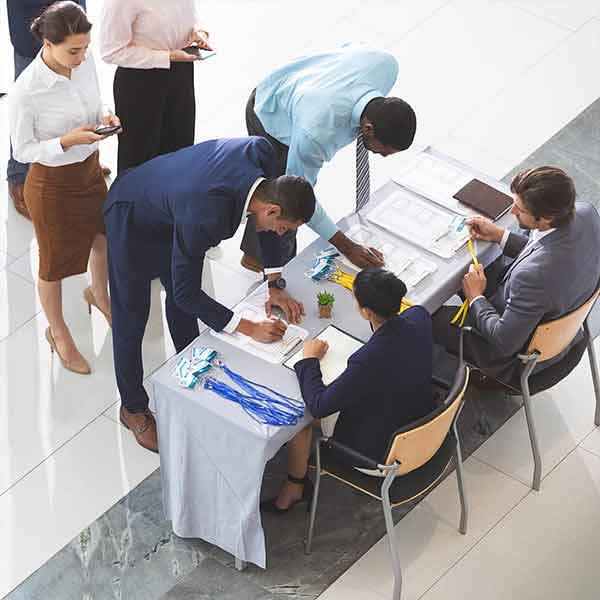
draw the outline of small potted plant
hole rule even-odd
[[[317,294],[318,305],[319,311],[319,318],[331,318],[332,309],[335,299],[334,295],[326,291],[322,291]]]

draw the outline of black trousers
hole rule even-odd
[[[159,155],[169,153],[194,144],[195,122],[194,72],[192,63],[171,63],[170,69],[139,69],[119,67],[115,74],[114,87],[115,110],[122,122],[123,130],[118,139],[118,172],[137,166]]]
[[[256,232],[254,221],[249,218],[244,234],[240,248],[246,254],[251,256],[265,266],[278,266],[288,263],[296,254],[296,231],[288,231],[282,237],[273,232]],[[252,136],[258,136],[266,138],[274,146],[277,162],[277,175],[284,175],[286,171],[289,147],[268,134],[254,111],[256,89],[250,96],[246,106],[246,123],[248,134]],[[268,251],[270,256],[279,257],[279,265],[265,265],[262,257],[261,248]]]

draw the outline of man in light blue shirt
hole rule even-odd
[[[360,137],[367,150],[385,157],[408,148],[415,137],[416,119],[413,109],[400,98],[385,97],[395,83],[398,72],[398,63],[392,55],[361,44],[349,44],[340,48],[303,57],[276,70],[259,84],[249,99],[246,111],[246,119],[249,134],[266,136],[277,150],[281,173],[302,176],[314,186],[322,166],[342,148]],[[381,266],[383,257],[377,250],[360,246],[341,233],[318,202],[315,213],[308,225],[323,238],[329,241],[359,267]],[[241,264],[254,270],[262,269],[252,232],[247,230],[242,246],[245,254]],[[288,236],[286,263],[296,254],[295,233]],[[261,244],[268,244],[269,234],[260,233]]]

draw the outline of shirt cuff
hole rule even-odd
[[[62,156],[67,150],[63,149],[60,141],[61,137],[57,137],[52,139],[42,142],[45,146],[45,152],[43,152],[49,156],[56,157]]]
[[[234,313],[232,317],[228,323],[223,329],[224,332],[229,334],[233,334],[237,328],[241,320],[241,316],[238,315]]]
[[[471,308],[474,303],[478,300],[483,298],[484,300],[485,298],[486,297],[482,295],[478,295],[469,302],[469,308]]]
[[[266,276],[276,273],[281,273],[283,269],[283,267],[273,267],[269,268],[264,268],[263,271]]]
[[[507,228],[504,232],[501,240],[500,243],[501,248],[504,250],[506,244],[509,236],[510,234],[510,232]]]

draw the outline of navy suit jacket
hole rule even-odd
[[[30,58],[35,57],[41,48],[41,43],[31,33],[29,28],[33,20],[48,6],[52,4],[55,0],[7,0],[8,17],[10,38],[16,53],[23,57]],[[76,3],[86,10],[86,4],[85,0],[75,0]]]
[[[227,324],[234,313],[203,292],[201,285],[204,255],[208,249],[233,236],[240,225],[249,190],[259,177],[270,178],[276,176],[277,168],[272,145],[262,137],[211,140],[165,155],[159,156],[135,168],[123,172],[112,185],[104,209],[105,216],[115,204],[128,203],[133,206],[128,224],[119,224],[118,232],[110,219],[106,218],[109,247],[109,261],[119,261],[117,271],[124,277],[153,279],[158,274],[153,262],[167,263],[161,271],[170,269],[175,303],[184,311],[200,319],[214,330],[221,331]]]
[[[433,347],[431,317],[423,307],[417,306],[407,310],[383,324],[371,337],[368,342],[349,358],[346,371],[328,386],[324,385],[318,359],[312,358],[300,360],[295,366],[305,404],[316,419],[340,412],[334,431],[333,438],[377,461],[384,461],[391,435],[399,428],[426,415],[434,409],[431,380]]]

